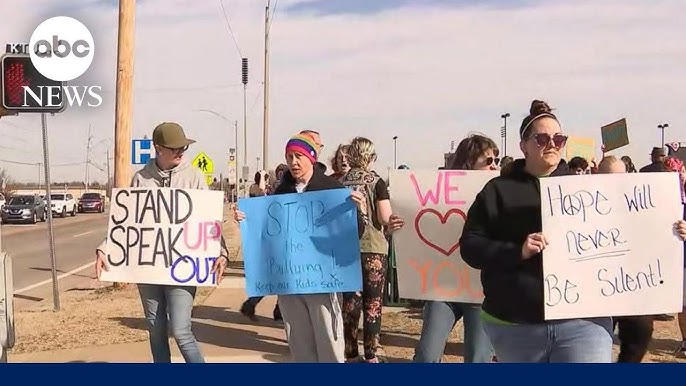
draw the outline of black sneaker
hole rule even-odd
[[[242,314],[247,317],[251,320],[253,321],[257,321],[257,319],[255,313],[255,306],[248,300],[242,304],[242,305],[240,309],[241,314]]]

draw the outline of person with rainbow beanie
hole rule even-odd
[[[344,363],[344,347],[343,324],[340,293],[322,293],[320,294],[304,294],[282,295],[278,296],[278,304],[282,314],[290,350],[294,361],[304,363]],[[344,188],[340,182],[326,175],[322,167],[317,167],[320,149],[313,135],[308,133],[300,133],[293,136],[286,144],[285,155],[289,173],[285,173],[274,194],[300,193],[332,189]],[[364,232],[366,220],[366,200],[360,192],[351,192],[351,198],[358,208],[358,236],[361,237]],[[236,221],[245,220],[245,214],[236,210]]]

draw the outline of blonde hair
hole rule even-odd
[[[351,142],[348,151],[349,162],[351,167],[362,168],[360,169],[368,170],[371,163],[376,161],[377,157],[373,142],[366,138],[362,137],[356,137]]]
[[[626,168],[626,166],[623,161],[612,155],[608,156],[606,156],[602,159],[598,165],[598,173],[608,173],[610,170],[611,165],[615,163],[621,163],[625,165]]]

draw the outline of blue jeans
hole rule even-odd
[[[590,319],[578,319],[551,321],[539,324],[527,324],[507,325],[486,321],[484,325],[495,351],[498,362],[517,363],[612,363],[612,318],[592,318]]]
[[[173,336],[186,363],[204,363],[204,358],[200,351],[195,337],[191,329],[191,316],[196,287],[139,284],[138,287],[149,332],[150,345],[154,363],[171,363],[171,355],[169,341],[169,332]]]
[[[481,306],[477,304],[458,303],[441,301],[427,301],[424,306],[423,313],[423,323],[420,341],[415,351],[414,362],[425,363],[435,363],[441,361],[448,337],[457,321],[464,317],[464,355],[465,363],[488,363],[492,361],[493,351],[490,341],[485,332],[481,316]]]

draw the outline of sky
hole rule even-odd
[[[507,154],[520,158],[518,129],[533,99],[546,100],[555,110],[567,135],[593,138],[599,143],[601,126],[626,117],[630,144],[610,154],[631,156],[638,167],[648,164],[651,147],[660,145],[659,123],[668,123],[665,142],[686,141],[684,102],[686,98],[686,52],[683,48],[686,24],[673,16],[686,14],[684,0],[641,0],[571,1],[503,0],[481,1],[453,0],[280,0],[271,2],[274,15],[269,32],[270,39],[268,167],[273,168],[283,160],[284,145],[289,137],[303,128],[320,130],[325,146],[321,159],[327,163],[337,145],[360,135],[373,140],[378,154],[377,171],[394,166],[394,135],[397,139],[397,162],[418,169],[442,166],[443,154],[471,132],[484,133],[500,145],[501,114],[509,111]],[[137,5],[135,47],[133,139],[149,135],[160,121],[177,121],[196,142],[186,155],[191,159],[201,150],[214,160],[216,176],[227,173],[228,148],[234,147],[234,120],[239,124],[239,162],[246,158],[253,174],[262,155],[265,0],[223,0],[226,18],[219,0],[138,0]],[[98,108],[70,108],[48,120],[52,180],[84,180],[88,131],[91,127],[91,180],[106,181],[106,152],[114,153],[114,111],[118,9],[114,0],[36,0],[0,3],[0,43],[27,42],[34,28],[50,16],[72,16],[87,25],[95,39],[95,57],[89,70],[75,84],[102,86],[104,103]],[[39,115],[0,118],[0,165],[17,181],[36,182],[43,157]],[[244,90],[241,81],[241,56],[249,59],[249,81],[245,91],[247,149],[244,153]],[[229,120],[199,110],[213,110]]]

